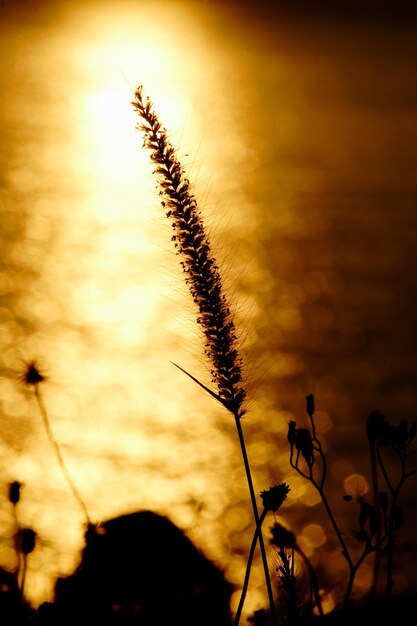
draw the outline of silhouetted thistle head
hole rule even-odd
[[[293,532],[289,530],[284,526],[278,522],[275,522],[271,530],[272,537],[270,542],[280,548],[290,548],[295,547],[296,543],[296,538]]]
[[[243,404],[245,397],[245,391],[242,385],[242,362],[237,349],[237,339],[231,313],[223,290],[221,277],[210,247],[200,212],[189,181],[164,128],[155,113],[149,98],[144,98],[141,86],[136,91],[132,105],[143,121],[137,128],[144,134],[144,146],[151,151],[151,159],[156,165],[154,172],[158,177],[162,205],[165,209],[167,217],[172,220],[172,226],[174,230],[173,240],[178,253],[182,258],[181,264],[186,277],[186,282],[199,312],[197,320],[205,335],[205,352],[212,364],[211,374],[222,403],[235,415],[240,417],[244,414]]]
[[[24,384],[28,386],[35,386],[46,380],[46,378],[40,371],[36,361],[30,361],[25,364],[25,369],[19,377],[20,381]]]
[[[285,483],[281,483],[272,487],[268,490],[263,491],[260,493],[263,505],[268,511],[275,512],[279,509],[285,500],[291,488]]]

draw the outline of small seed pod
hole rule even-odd
[[[314,395],[310,394],[306,396],[306,411],[308,415],[312,418],[314,414],[315,410],[315,406]]]
[[[33,529],[29,528],[24,528],[20,530],[20,549],[23,554],[27,555],[31,553],[34,549],[36,544],[36,533]]]
[[[372,411],[369,415],[367,420],[366,429],[366,434],[369,441],[373,442],[377,441],[383,432],[386,424],[384,417],[380,412],[376,411]]]
[[[295,445],[296,439],[296,422],[292,420],[291,420],[288,425],[288,433],[287,438],[291,446]]]
[[[297,430],[295,443],[297,450],[301,451],[301,453],[305,460],[307,464],[311,467],[314,462],[314,448],[310,432],[307,429],[301,428]]]
[[[15,506],[20,500],[20,491],[21,485],[18,481],[14,481],[10,483],[9,482],[8,491],[8,496],[9,502],[13,504]]]

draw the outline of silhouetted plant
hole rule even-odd
[[[380,491],[375,501],[374,510],[366,512],[369,519],[371,532],[376,528],[376,533],[380,547],[378,552],[387,558],[386,596],[390,595],[394,584],[393,575],[393,557],[396,547],[396,533],[403,526],[404,518],[403,510],[400,504],[398,503],[400,492],[406,480],[417,473],[415,458],[417,451],[412,445],[415,440],[417,432],[417,420],[410,422],[404,420],[398,424],[390,424],[379,412],[373,412],[368,416],[367,427],[367,437],[376,450],[376,455],[380,469],[388,491]],[[396,482],[390,475],[383,453],[387,452],[391,451],[398,462],[399,468],[399,476]],[[410,459],[414,460],[414,467],[410,469]]]
[[[300,623],[303,609],[298,590],[298,580],[296,579],[294,565],[294,545],[289,550],[282,544],[278,549],[278,555],[280,562],[277,568],[278,576],[278,583],[280,592],[279,601],[283,622],[289,626],[295,626]]]
[[[263,505],[263,509],[259,519],[259,527],[261,528],[268,512],[277,512],[285,500],[290,489],[288,485],[284,483],[282,483],[272,487],[268,490],[260,492]],[[259,535],[259,528],[256,526],[247,561],[245,576],[239,603],[236,613],[234,622],[234,626],[238,626],[239,624],[244,604],[249,583],[251,569],[255,550]]]
[[[308,557],[297,543],[295,534],[276,520],[271,530],[272,537],[270,542],[278,547],[278,556],[282,558],[281,552],[288,550],[291,552],[292,563],[295,564],[295,555],[298,555],[306,568],[309,584],[308,594],[309,596],[307,606],[304,606],[300,603],[299,609],[308,616],[312,615],[314,609],[316,609],[319,616],[323,616],[323,612],[318,582],[314,568]]]
[[[73,623],[75,617],[84,615],[87,601],[90,620],[95,620],[101,610],[103,623],[113,611],[113,600],[123,597],[132,580],[139,576],[143,589],[134,587],[132,597],[122,602],[120,620],[135,620],[146,603],[150,623],[154,623],[154,605],[164,605],[164,624],[172,617],[172,606],[180,596],[181,618],[194,623],[194,612],[204,588],[206,608],[219,603],[224,622],[230,623],[229,604],[231,587],[220,574],[169,521],[147,512],[124,516],[99,527],[92,524],[85,504],[67,468],[52,429],[40,388],[46,378],[35,361],[27,362],[20,379],[28,387],[32,388],[49,438],[64,476],[86,519],[87,529],[83,562],[72,577],[58,581],[56,605],[42,605],[33,624],[52,624],[59,613],[63,623]],[[248,619],[256,626],[276,624],[274,601],[263,536],[262,526],[269,512],[275,514],[285,501],[290,487],[284,482],[260,493],[263,509],[259,515],[241,421],[246,411],[243,369],[233,317],[223,287],[222,278],[209,242],[201,213],[184,169],[149,99],[144,97],[140,86],[131,104],[143,121],[138,127],[144,137],[144,147],[150,150],[158,181],[162,205],[175,230],[172,237],[189,290],[198,311],[196,321],[205,338],[205,352],[208,357],[213,388],[208,387],[178,365],[174,364],[233,415],[237,430],[255,522],[255,527],[234,626],[239,626],[248,587],[255,549],[259,539],[271,614],[261,609]],[[398,547],[397,534],[404,522],[404,512],[399,500],[401,491],[408,478],[417,474],[415,441],[417,433],[417,421],[391,424],[376,410],[369,415],[366,427],[370,458],[373,501],[369,501],[364,494],[343,496],[347,502],[355,500],[358,507],[358,528],[353,534],[360,547],[359,556],[354,557],[334,515],[325,491],[327,460],[316,429],[314,395],[306,395],[306,412],[309,418],[309,427],[299,427],[293,419],[288,424],[289,459],[291,467],[318,491],[349,569],[342,609],[346,611],[358,570],[369,555],[374,555],[373,577],[369,597],[374,598],[377,588],[381,562],[386,561],[385,597],[389,599],[393,586],[394,555]],[[275,520],[270,541],[276,547],[280,617],[287,626],[298,626],[311,619],[314,610],[322,618],[323,612],[317,578],[311,562],[299,545],[295,534]],[[21,495],[21,483],[14,481],[8,484],[8,499],[13,508],[14,522],[14,544],[17,562],[11,585],[20,603],[16,611],[28,619],[24,596],[28,556],[35,550],[37,537],[34,529],[20,526],[18,512]],[[163,598],[157,583],[160,564],[172,547],[171,565],[183,574],[176,585],[168,583]],[[309,579],[308,598],[306,603],[295,567],[301,560]],[[159,545],[159,557],[155,558],[156,539],[149,541],[149,532],[165,528],[166,546]],[[125,558],[134,545],[141,561],[146,553],[149,561],[140,572],[137,558]],[[185,553],[189,555],[188,563],[178,563]],[[145,603],[139,593],[144,589],[148,595]],[[136,532],[140,524],[145,530],[141,536]],[[200,578],[196,577],[196,564],[200,565]],[[207,611],[205,624],[211,621],[211,613]],[[111,586],[116,582],[116,593],[113,598]],[[392,459],[399,469],[392,473]],[[218,597],[214,600],[210,594],[216,589]],[[0,577],[0,595],[5,591]],[[102,604],[104,588],[107,604]],[[118,576],[123,569],[125,578]]]
[[[35,531],[31,528],[22,528],[18,530],[17,541],[18,550],[21,556],[21,566],[19,586],[22,598],[24,598],[24,593],[26,580],[27,566],[28,555],[35,549],[37,536]]]
[[[149,98],[144,98],[142,86],[135,91],[133,103],[134,108],[143,121],[138,127],[144,137],[144,147],[150,150],[152,162],[156,165],[154,172],[158,180],[162,205],[166,212],[166,216],[171,219],[174,232],[172,239],[179,255],[186,282],[198,311],[197,323],[203,331],[205,338],[205,352],[211,364],[212,381],[217,388],[216,392],[204,385],[193,376],[181,368],[179,368],[227,409],[234,416],[247,479],[255,522],[259,540],[272,618],[275,622],[273,596],[260,520],[242,426],[241,419],[245,412],[244,402],[246,394],[243,384],[242,361],[237,348],[237,339],[233,318],[223,288],[221,276],[208,239],[200,211],[189,181],[164,128],[154,110]]]
[[[359,529],[353,535],[362,545],[362,550],[358,557],[354,559],[335,518],[324,490],[327,468],[326,460],[322,446],[317,436],[314,418],[315,409],[314,396],[310,393],[306,398],[306,411],[309,417],[311,430],[304,428],[298,428],[295,421],[290,421],[287,435],[290,446],[290,464],[298,473],[312,484],[319,493],[342,550],[342,554],[348,564],[349,575],[343,602],[344,609],[349,602],[355,578],[359,568],[367,557],[372,553],[387,557],[387,572],[386,595],[390,595],[392,588],[393,554],[396,548],[395,535],[403,524],[403,511],[398,502],[399,493],[407,478],[417,473],[417,469],[407,469],[407,464],[417,451],[410,449],[410,445],[414,440],[417,433],[417,420],[410,424],[404,421],[397,425],[390,425],[379,412],[372,412],[368,418],[366,432],[370,444],[372,481],[374,486],[379,485],[374,459],[376,458],[389,492],[382,491],[378,493],[374,503],[368,502],[362,494],[356,500],[359,507],[358,523]],[[389,448],[394,452],[400,463],[400,477],[396,483],[391,479],[381,451]],[[371,597],[376,589],[378,568],[376,566],[371,587]],[[343,498],[350,502],[353,498],[349,494]]]
[[[30,528],[21,527],[17,511],[17,506],[21,498],[21,489],[22,485],[18,481],[14,481],[8,484],[8,499],[11,504],[13,509],[14,525],[14,530],[13,534],[14,542],[14,547],[16,558],[16,566],[14,574],[17,590],[18,588],[22,604],[24,601],[24,591],[26,579],[28,555],[35,549],[36,543],[36,532]]]
[[[41,393],[40,386],[46,379],[45,375],[40,370],[36,361],[29,361],[26,365],[24,370],[20,377],[21,382],[27,386],[33,388],[35,396],[43,421],[48,438],[55,451],[56,457],[65,478],[72,492],[74,497],[82,510],[86,521],[87,526],[92,524],[86,505],[76,486],[66,465],[63,458],[60,447],[54,436],[44,401]]]

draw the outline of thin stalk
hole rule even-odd
[[[20,553],[18,545],[18,541],[19,525],[17,513],[17,506],[15,503],[13,506],[14,535],[13,533],[14,541],[14,549],[16,557],[16,567],[14,571],[14,574],[16,582],[18,585],[18,580],[20,568]]]
[[[251,568],[254,554],[259,534],[258,531],[258,527],[256,527],[252,541],[247,561],[245,576],[239,603],[236,613],[234,622],[234,626],[238,626],[239,624],[246,596],[249,583]],[[269,509],[264,508],[259,519],[260,528],[263,523]]]
[[[301,471],[296,465],[292,465],[296,471],[304,477],[310,480],[310,481],[317,490],[324,505],[327,513],[335,532],[339,542],[342,548],[342,554],[347,561],[350,569],[354,568],[353,567],[353,562],[341,532],[334,517],[327,499],[325,495],[323,487],[317,483],[312,475],[311,467],[310,470],[310,476],[308,476]]]
[[[71,476],[66,466],[59,446],[54,437],[45,405],[38,384],[34,385],[34,392],[44,424],[48,438],[55,451],[56,457],[66,480],[75,498],[82,509],[88,525],[92,523],[87,509],[82,497],[73,481]]]
[[[387,562],[386,585],[386,597],[389,598],[391,594],[394,583],[393,574],[393,554],[394,550],[395,516],[395,512],[397,508],[398,499],[400,491],[404,482],[404,472],[392,496],[388,528],[388,549]]]
[[[374,504],[376,512],[377,522],[377,527],[375,541],[378,546],[380,542],[382,533],[382,521],[381,508],[379,494],[378,476],[377,467],[377,462],[375,446],[375,441],[369,439],[369,450],[371,470],[371,475],[372,485]],[[380,551],[376,549],[375,553],[373,565],[372,581],[369,593],[369,599],[372,600],[375,598],[378,582],[380,567]]]
[[[23,553],[22,558],[21,576],[20,583],[20,595],[22,603],[23,603],[24,599],[24,593],[26,580],[27,570],[27,561],[28,557],[25,553],[24,555]]]
[[[344,611],[349,603],[351,593],[353,588],[353,584],[358,570],[362,563],[371,551],[366,548],[363,553],[356,563],[351,566],[349,578],[342,607]]]
[[[316,488],[318,489],[320,496],[325,507],[330,520],[332,524],[340,544],[342,548],[342,554],[348,562],[350,569],[354,568],[353,567],[353,563],[349,552],[345,542],[339,529],[328,502],[323,489],[316,484]]]
[[[239,416],[235,413],[235,421],[245,469],[253,511],[259,542],[267,590],[271,614],[271,619],[274,626],[276,623],[276,619],[273,595],[271,581],[269,573],[265,548],[261,526],[261,519],[258,511],[253,483],[251,473],[241,422]]]

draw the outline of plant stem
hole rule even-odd
[[[382,532],[382,520],[378,481],[377,462],[375,446],[375,441],[370,439],[369,442],[369,450],[371,470],[371,475],[372,485],[374,504],[376,512],[377,522],[377,527],[375,541],[376,545],[380,544]],[[375,598],[378,582],[380,567],[380,551],[376,549],[373,565],[372,581],[369,593],[369,599],[372,600]]]
[[[342,607],[344,611],[345,610],[349,602],[353,586],[354,580],[356,576],[358,570],[362,563],[369,554],[369,550],[365,548],[365,550],[356,563],[351,565],[349,578]]]
[[[253,511],[259,542],[268,596],[271,614],[271,619],[274,626],[277,624],[276,620],[273,595],[266,555],[265,547],[261,527],[261,523],[256,501],[250,467],[240,418],[238,414],[235,414],[235,421],[245,469]]]
[[[351,557],[341,532],[337,524],[332,512],[329,504],[322,487],[316,483],[315,479],[311,479],[312,484],[315,486],[319,494],[326,509],[326,511],[334,529],[337,537],[342,548],[342,554],[347,561],[350,569],[352,570],[353,564]]]
[[[234,622],[234,626],[239,626],[240,619],[244,604],[248,587],[250,576],[251,567],[258,537],[258,527],[256,527],[252,541],[247,561],[245,576],[240,599]],[[264,508],[259,519],[260,528],[261,527],[268,511],[268,509]]]
[[[35,395],[48,437],[55,451],[57,459],[66,480],[75,498],[83,511],[88,527],[92,523],[85,504],[66,466],[59,446],[54,437],[51,427],[46,408],[38,385],[34,385],[34,391]]]
[[[24,595],[26,579],[27,569],[27,561],[28,557],[25,553],[24,555],[23,553],[22,558],[21,576],[20,583],[20,589],[19,587],[21,601],[23,604],[24,600]]]
[[[404,482],[404,471],[392,496],[388,529],[388,551],[387,562],[386,585],[386,597],[389,598],[391,594],[394,583],[393,574],[393,554],[395,545],[394,538],[395,529],[394,527],[395,513],[397,508],[397,504],[400,491]]]

